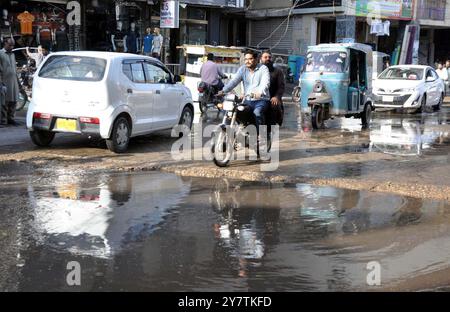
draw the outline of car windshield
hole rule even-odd
[[[386,70],[381,74],[380,75],[378,79],[383,79],[404,80],[422,80],[424,74],[424,70],[419,68],[414,68],[402,67],[400,68],[390,68]]]
[[[39,77],[65,80],[86,81],[99,81],[103,79],[106,67],[106,60],[100,58],[80,56],[64,55],[56,55],[54,56],[49,56],[49,59],[45,63],[39,73]]]
[[[325,72],[340,73],[344,72],[347,55],[347,53],[343,52],[309,52],[307,56],[307,63],[305,71],[308,72]]]

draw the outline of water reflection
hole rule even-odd
[[[75,178],[62,175],[54,182],[54,186],[46,190],[35,190],[35,186],[29,184],[29,197],[33,207],[34,219],[33,225],[39,240],[51,245],[62,245],[71,253],[105,258],[110,257],[121,250],[122,246],[130,242],[138,240],[143,236],[150,235],[157,227],[169,210],[177,205],[189,193],[189,184],[184,182],[177,175],[157,175],[150,179],[142,175],[119,174],[113,177],[101,176],[90,181],[83,178]]]
[[[447,121],[436,116],[423,116],[417,117],[406,117],[382,119],[372,125],[370,132],[370,149],[374,151],[379,151],[390,154],[405,156],[421,155],[426,150],[431,148],[436,144],[443,144],[449,136],[450,128],[447,123]]]
[[[28,205],[22,211],[34,215],[29,220],[24,218],[23,227],[32,232],[31,240],[23,236],[19,247],[23,265],[15,276],[19,290],[71,290],[65,283],[67,261],[80,261],[83,269],[83,290],[208,291],[214,290],[239,291],[326,290],[339,291],[371,288],[366,285],[366,266],[369,261],[380,261],[383,271],[383,284],[387,285],[438,270],[450,267],[450,256],[444,247],[450,243],[450,207],[447,203],[368,192],[313,186],[305,184],[269,184],[233,181],[229,180],[183,179],[172,174],[148,173],[73,177],[62,174],[50,182],[36,184],[32,178],[27,185]],[[13,226],[2,220],[0,230],[13,231]]]

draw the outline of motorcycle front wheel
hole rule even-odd
[[[213,158],[214,163],[219,167],[227,167],[233,155],[234,148],[233,147],[233,140],[227,133],[226,129],[222,129],[214,133],[213,143],[211,147],[211,151]]]

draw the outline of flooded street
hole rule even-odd
[[[94,174],[80,170],[75,172],[60,168],[36,170],[32,173],[22,166],[11,163],[2,165],[0,177],[3,186],[0,191],[0,290],[5,291],[313,291],[408,290],[441,289],[450,283],[449,274],[439,274],[450,270],[450,255],[446,247],[450,244],[450,204],[446,201],[434,201],[373,192],[314,186],[300,183],[282,184],[268,184],[220,179],[188,178],[166,173],[150,172],[136,173]],[[77,260],[81,269],[81,286],[70,286],[66,283],[67,263]],[[368,263],[374,261],[381,265],[381,286],[367,285]]]

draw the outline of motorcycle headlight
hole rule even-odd
[[[315,93],[320,93],[324,91],[324,86],[322,82],[321,81],[317,81],[314,86],[313,89]]]
[[[232,101],[225,100],[223,103],[223,109],[227,111],[232,111],[234,107],[234,102]]]

